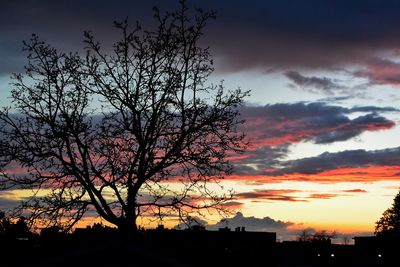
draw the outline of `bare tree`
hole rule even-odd
[[[341,236],[342,244],[347,245],[349,245],[352,239],[352,237],[350,235],[346,234],[342,234]]]
[[[328,242],[330,243],[332,239],[336,237],[337,235],[336,231],[328,232],[325,230],[320,230],[322,231],[318,231],[313,234],[312,239],[313,242]]]
[[[308,228],[301,230],[296,237],[296,240],[302,242],[311,242],[313,238],[313,230]]]
[[[331,242],[331,239],[335,238],[338,234],[334,231],[330,233],[325,230],[318,231],[314,231],[314,230],[310,228],[306,228],[299,232],[297,236],[296,240],[302,242],[315,242],[322,243]]]
[[[243,134],[236,128],[243,122],[238,116],[238,108],[248,93],[240,90],[225,92],[222,84],[213,85],[206,82],[213,69],[209,48],[204,48],[199,44],[206,22],[215,15],[198,9],[190,16],[186,1],[181,1],[179,10],[164,14],[154,8],[154,17],[158,24],[155,30],[143,31],[139,25],[129,28],[127,20],[113,23],[122,34],[122,38],[114,43],[112,52],[106,54],[91,32],[84,32],[85,56],[75,53],[62,53],[40,40],[35,34],[24,46],[29,60],[25,75],[15,74],[12,93],[13,106],[4,108],[0,113],[0,163],[4,168],[3,187],[32,189],[34,194],[22,203],[21,210],[29,212],[31,221],[40,220],[40,224],[62,226],[68,229],[81,219],[88,210],[95,210],[99,216],[125,232],[135,232],[137,228],[137,219],[140,215],[161,217],[173,213],[182,219],[194,213],[220,211],[231,196],[230,192],[220,193],[215,187],[223,176],[230,173],[232,168],[228,160],[230,153],[242,152],[246,145]],[[13,173],[13,166],[24,168],[25,175]]]

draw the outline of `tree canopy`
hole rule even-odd
[[[384,212],[381,217],[376,223],[375,229],[375,233],[379,235],[395,235],[399,236],[400,234],[400,191],[394,198],[392,206],[385,211]]]
[[[209,49],[200,44],[207,21],[214,17],[214,13],[201,10],[191,11],[184,1],[180,1],[180,8],[165,14],[154,8],[154,18],[158,27],[144,31],[139,24],[131,27],[126,20],[114,23],[115,28],[121,32],[121,38],[114,43],[111,49],[105,50],[90,31],[84,33],[85,53],[63,53],[43,41],[35,34],[23,46],[28,55],[28,63],[25,74],[13,75],[12,106],[0,110],[0,163],[3,173],[0,177],[4,188],[30,189],[34,193],[24,200],[19,210],[29,215],[30,222],[38,221],[45,226],[61,226],[68,230],[89,211],[94,211],[105,220],[121,229],[136,231],[138,216],[162,217],[173,215],[182,219],[194,213],[221,211],[231,196],[230,192],[222,193],[215,187],[223,176],[230,173],[232,168],[228,158],[231,154],[242,152],[246,145],[243,133],[237,127],[244,122],[239,117],[238,108],[248,93],[240,90],[226,91],[223,84],[212,84],[207,81],[214,68]]]
[[[14,238],[25,238],[33,234],[31,233],[30,233],[24,217],[20,217],[17,221],[13,222],[10,218],[6,217],[5,213],[4,212],[0,210],[0,242],[2,240],[1,239]]]

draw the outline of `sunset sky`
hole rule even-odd
[[[232,158],[235,168],[235,173],[224,180],[224,187],[235,189],[236,196],[229,204],[239,212],[231,221],[231,225],[244,225],[251,230],[278,231],[280,238],[289,238],[295,230],[309,227],[353,234],[373,233],[375,222],[390,205],[400,186],[400,1],[346,0],[329,1],[313,0],[290,1],[286,0],[219,1],[205,0],[189,0],[189,6],[217,11],[217,19],[208,23],[203,43],[211,48],[216,69],[209,82],[224,80],[226,89],[240,88],[252,91],[240,113],[247,120],[243,128],[252,143],[245,155]],[[152,26],[152,5],[166,11],[177,6],[177,0],[94,1],[2,0],[0,10],[0,106],[9,105],[10,75],[14,72],[23,72],[27,54],[22,51],[22,42],[34,33],[61,50],[83,52],[82,31],[90,30],[107,45],[111,43],[116,34],[112,26],[113,20],[121,20],[127,17],[132,21],[140,20],[145,28]],[[0,210],[12,207],[24,194],[17,191],[0,192]],[[210,228],[223,225],[215,219],[209,221]]]

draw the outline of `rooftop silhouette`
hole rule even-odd
[[[251,232],[238,228],[232,231],[228,228],[217,231],[208,231],[202,228],[180,230],[160,228],[154,229],[140,230],[134,239],[128,239],[115,229],[97,224],[91,227],[75,229],[72,233],[64,233],[55,228],[43,229],[40,235],[30,235],[25,238],[19,238],[20,234],[6,236],[2,235],[0,240],[1,250],[5,253],[2,262],[13,266],[85,266],[89,265],[106,266],[113,264],[124,264],[126,255],[134,259],[134,264],[150,266],[258,266],[262,265],[269,266],[379,266],[391,266],[396,260],[399,239],[389,239],[379,236],[365,236],[355,237],[355,245],[332,244],[328,239],[301,241],[290,241],[276,242],[276,233],[264,232]]]

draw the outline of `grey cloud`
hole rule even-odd
[[[290,222],[279,221],[281,220],[275,220],[269,217],[259,218],[253,216],[249,217],[244,216],[241,212],[237,212],[233,217],[229,218],[225,218],[214,224],[208,224],[208,222],[200,218],[196,217],[189,217],[185,223],[178,224],[175,228],[181,229],[185,229],[188,225],[190,226],[197,225],[201,225],[205,226],[209,230],[216,230],[227,227],[233,229],[237,227],[245,227],[249,231],[269,231],[273,232],[279,230],[283,230],[290,226],[294,224]]]
[[[398,166],[400,161],[400,147],[395,148],[378,150],[373,150],[369,151],[360,149],[361,150],[350,150],[334,153],[330,153],[326,152],[318,156],[306,158],[290,161],[282,162],[282,168],[275,170],[269,174],[278,175],[297,173],[304,174],[316,174],[324,171],[337,169],[338,168],[354,168],[372,166]]]
[[[11,210],[15,208],[19,205],[21,204],[22,199],[16,195],[16,194],[9,191],[0,191],[0,210],[3,211],[7,211]]]
[[[366,131],[372,131],[392,128],[396,123],[378,114],[378,112],[397,111],[397,109],[388,107],[384,108],[370,106],[350,108],[351,109],[338,106],[333,106],[320,102],[314,102],[312,103],[282,103],[270,105],[253,107],[244,107],[242,111],[242,116],[246,119],[245,130],[255,143],[271,146],[275,146],[303,141],[311,141],[315,143],[329,143],[348,140],[357,136]],[[362,112],[368,113],[351,119],[348,115],[355,112]]]
[[[236,194],[235,197],[237,199],[252,199],[261,200],[276,201],[301,202],[308,201],[301,198],[295,196],[289,195],[293,193],[299,192],[299,190],[285,189],[280,189],[276,190],[272,189],[267,189],[269,190],[256,190],[249,192],[244,192]]]
[[[275,220],[269,217],[260,218],[252,217],[254,216],[249,217],[245,217],[240,211],[234,217],[230,218],[223,219],[217,223],[212,225],[207,225],[207,228],[210,229],[215,230],[219,228],[229,227],[229,228],[233,229],[237,227],[245,227],[249,231],[272,231],[272,232],[280,230],[285,230],[289,226],[294,224],[290,222],[284,222],[279,220]]]
[[[345,141],[354,138],[367,131],[374,131],[394,128],[395,122],[377,114],[387,112],[398,112],[398,109],[391,107],[361,106],[350,108],[328,105],[322,102],[316,102],[312,103],[297,103],[287,104],[283,103],[264,106],[246,106],[241,110],[242,116],[246,119],[246,123],[243,129],[252,142],[252,147],[241,157],[231,158],[234,168],[235,175],[257,175],[270,174],[272,169],[277,169],[276,173],[285,173],[280,168],[290,168],[297,164],[303,165],[306,164],[301,172],[305,172],[309,167],[311,174],[315,172],[314,168],[311,163],[315,159],[304,159],[304,162],[289,162],[285,161],[287,154],[290,152],[291,144],[307,141],[319,144],[327,144],[341,141]],[[328,159],[325,164],[334,164],[335,160]],[[353,118],[349,116],[354,113],[363,113]]]
[[[324,132],[317,136],[314,140],[316,144],[323,144],[335,142],[348,140],[359,135],[366,130],[384,128],[392,128],[395,124],[389,120],[383,117],[377,115],[373,113],[367,115],[357,117],[357,118],[353,119],[349,125],[342,125],[341,127],[330,132]]]
[[[244,216],[241,212],[237,212],[235,216],[231,218],[222,219],[222,220],[215,224],[207,225],[207,229],[212,230],[216,230],[220,228],[228,227],[234,229],[237,227],[245,227],[246,231],[274,232],[276,232],[278,240],[294,240],[297,232],[289,229],[290,225],[291,226],[295,224],[291,222],[280,221],[282,220],[276,220],[270,217],[259,218],[252,216]]]
[[[316,102],[327,102],[325,103],[339,102],[350,99],[352,98],[349,96],[329,96],[331,97],[327,97],[319,100]]]
[[[375,112],[373,113],[382,112],[396,112],[400,111],[399,109],[392,107],[386,107],[368,106],[360,106],[358,107],[354,107],[348,110],[349,113],[358,112]]]
[[[325,94],[330,95],[334,94],[334,90],[341,89],[341,90],[346,88],[330,78],[325,77],[305,76],[295,71],[290,71],[283,73],[287,78],[297,86],[301,87],[308,91],[315,93],[321,93]]]
[[[245,227],[245,231],[270,232],[276,232],[278,240],[294,240],[298,232],[289,229],[290,226],[294,225],[294,223],[277,220],[269,217],[259,218],[252,216],[244,216],[242,212],[237,212],[233,217],[229,218],[225,218],[214,224],[208,224],[206,221],[199,218],[189,218],[188,224],[192,226],[195,225],[201,225],[205,226],[207,230],[216,230],[227,227],[233,230],[238,227]],[[176,229],[187,229],[187,224],[182,223],[173,227]]]
[[[5,211],[11,210],[17,207],[20,203],[20,202],[21,201],[12,199],[4,198],[0,197],[0,210]]]
[[[280,161],[284,159],[289,151],[289,144],[285,144],[277,146],[264,146],[258,147],[249,151],[245,153],[245,157],[233,160],[232,161],[234,164],[234,170],[235,174],[252,175],[256,175],[266,167],[270,168],[279,165]]]

